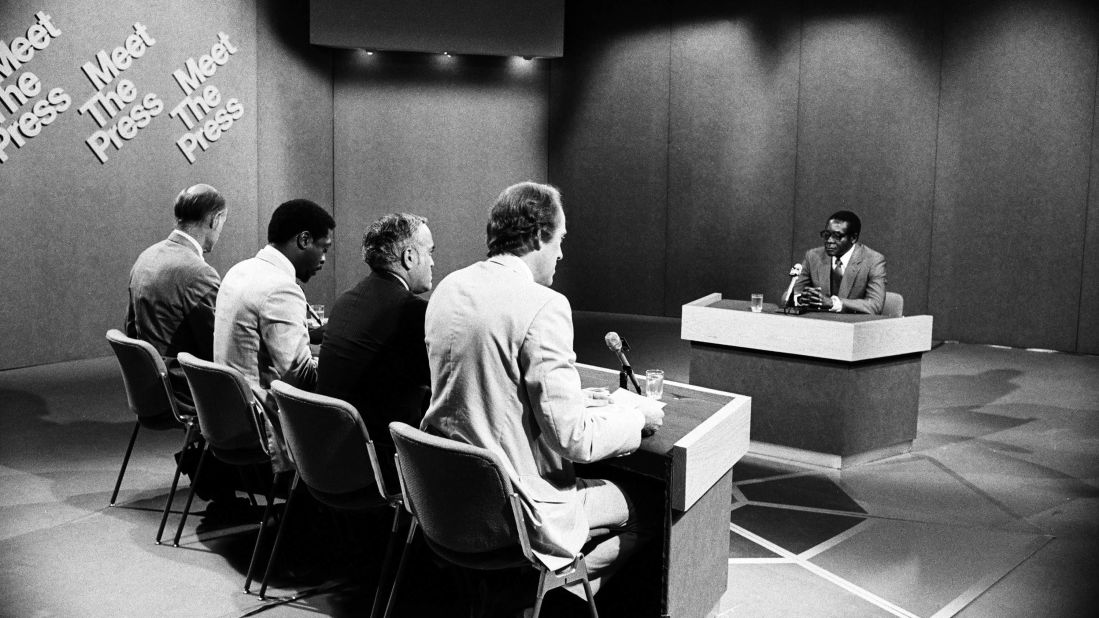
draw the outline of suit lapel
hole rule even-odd
[[[856,277],[857,269],[860,265],[863,257],[862,246],[857,243],[851,251],[851,257],[848,263],[845,267],[840,286],[840,293],[836,295],[842,298],[849,298],[853,283]]]
[[[812,267],[813,270],[812,275],[813,280],[825,295],[829,296],[835,293],[830,288],[831,258],[823,250],[819,254],[820,258]]]

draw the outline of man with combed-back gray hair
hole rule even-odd
[[[191,392],[175,356],[186,351],[204,360],[212,360],[212,345],[214,326],[214,309],[221,278],[214,268],[205,262],[204,254],[212,250],[219,238],[228,212],[225,199],[214,187],[204,184],[196,184],[180,192],[174,203],[175,228],[166,239],[151,246],[141,253],[130,271],[128,304],[124,328],[127,335],[150,343],[164,357],[173,389],[178,399],[190,405]]]
[[[393,461],[388,423],[396,420],[418,426],[428,400],[429,376],[424,337],[424,317],[427,301],[416,295],[431,290],[434,242],[425,217],[403,213],[386,214],[368,226],[363,237],[362,256],[372,271],[354,287],[341,295],[332,308],[320,352],[317,392],[342,399],[356,407],[380,450],[383,472],[390,473]]]

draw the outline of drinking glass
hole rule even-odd
[[[752,293],[751,296],[751,311],[758,313],[762,311],[763,305],[763,294],[759,293]]]
[[[645,372],[646,382],[645,388],[647,397],[654,399],[661,399],[663,394],[664,374],[663,370],[655,369],[650,369]]]

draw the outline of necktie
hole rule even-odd
[[[831,295],[838,296],[843,273],[842,267],[842,263],[839,258],[835,259],[833,267],[830,274],[830,285]]]

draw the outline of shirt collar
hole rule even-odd
[[[410,291],[409,285],[405,279],[399,275],[391,271],[385,270],[375,270],[374,273],[380,277],[392,279],[398,282],[408,291]]]
[[[176,229],[171,233],[181,236],[192,244],[198,253],[199,256],[204,259],[204,252],[202,247],[200,243],[193,237],[182,230]]]
[[[519,274],[531,282],[534,282],[534,276],[528,265],[519,257],[513,254],[508,253],[504,253],[490,257],[487,261],[495,263],[510,269]]]
[[[833,259],[833,264],[837,258],[842,266],[846,266],[849,262],[849,258],[857,245],[857,243],[853,243],[851,247],[844,254]]]
[[[277,267],[292,277],[296,274],[295,268],[288,258],[280,251],[271,245],[266,245],[257,253],[256,257],[269,263]]]

